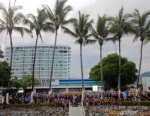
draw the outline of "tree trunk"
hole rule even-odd
[[[12,32],[9,32],[10,39],[11,51],[10,63],[10,67],[9,68],[10,72],[9,77],[7,91],[6,89],[5,102],[7,104],[9,104],[9,95],[10,83],[11,79],[12,67],[12,63],[13,53],[13,49],[12,36]]]
[[[7,90],[9,91],[11,78],[12,66],[13,53],[13,47],[12,38],[12,34],[13,33],[9,32],[10,39],[11,51],[10,64],[9,70],[10,70],[9,78],[8,82],[8,86]]]
[[[55,41],[53,49],[53,54],[52,58],[51,71],[50,76],[49,89],[49,93],[53,92],[52,91],[51,88],[52,90],[51,85],[52,87],[52,81],[53,73],[53,69],[54,61],[55,51],[57,39],[57,30],[56,28],[55,37]]]
[[[84,109],[83,105],[84,95],[84,89],[85,91],[84,86],[84,82],[83,78],[84,80],[83,75],[83,69],[82,56],[82,44],[80,44],[80,57],[81,67],[81,71],[82,85],[82,93],[81,102],[82,112],[84,116]]]
[[[121,89],[120,88],[121,73],[121,41],[119,37],[119,70],[118,83],[118,92],[120,98]]]
[[[33,68],[32,72],[33,70],[32,75],[32,91],[34,91],[34,80],[35,70],[35,66],[36,56],[36,52],[38,39],[38,34],[37,37],[35,45],[34,57],[33,64]]]
[[[103,72],[102,59],[102,45],[100,45],[100,66],[101,78],[101,83],[102,87],[101,98],[103,98],[103,94],[102,94],[104,90],[103,77]]]
[[[143,45],[143,41],[141,41],[141,47],[140,52],[140,56],[139,69],[137,77],[137,90],[138,88],[139,81],[141,69],[142,59],[142,55]]]

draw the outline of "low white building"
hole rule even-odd
[[[150,77],[143,77],[142,79],[143,91],[147,91],[150,92]]]

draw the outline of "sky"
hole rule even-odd
[[[78,14],[79,10],[84,13],[86,13],[90,15],[90,19],[94,19],[95,24],[97,21],[97,16],[106,14],[108,16],[116,16],[119,10],[123,5],[124,9],[124,13],[133,13],[135,9],[137,9],[142,13],[147,11],[150,10],[149,6],[150,2],[150,0],[68,0],[67,4],[72,6],[74,10],[69,13],[68,18],[78,18]],[[80,58],[79,45],[75,44],[74,42],[76,39],[68,35],[63,33],[60,28],[58,35],[58,39],[57,44],[62,45],[67,45],[71,46],[71,67],[70,74],[71,78],[81,78]],[[123,37],[121,43],[121,55],[128,58],[128,60],[132,61],[136,64],[137,70],[139,66],[140,54],[140,42],[139,40],[133,43],[133,40],[134,36],[130,35]],[[99,45],[97,42],[96,44],[84,46],[83,49],[83,58],[84,78],[89,78],[89,75],[90,69],[100,61],[99,54]],[[56,0],[17,0],[16,5],[20,5],[23,6],[22,13],[26,14],[31,13],[36,15],[36,12],[37,8],[41,8],[42,3],[43,4],[47,4],[48,5],[53,9],[54,4]],[[25,34],[23,38],[17,33],[13,33],[13,44],[16,45],[22,45],[33,44],[33,46],[35,42],[35,38],[31,38],[29,35]],[[149,44],[145,45],[143,49],[143,57],[141,73],[145,72],[146,71],[150,71],[150,55],[149,51],[150,47],[150,42]],[[108,42],[104,44],[103,49],[103,57],[105,57],[109,54],[114,53],[116,52],[115,48],[115,44],[112,43],[112,42]],[[42,33],[43,40],[43,44],[54,44],[54,34],[50,33]],[[5,45],[9,45],[9,38],[6,34],[6,32],[0,34],[0,44],[4,49]],[[9,0],[0,0],[0,2],[6,5],[8,5]],[[116,43],[117,52],[118,54],[118,43]],[[14,0],[10,0],[13,4]],[[38,44],[41,44],[41,41],[39,41]]]

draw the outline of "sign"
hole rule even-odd
[[[98,90],[98,86],[97,85],[93,85],[92,88],[94,92],[97,92]]]
[[[120,111],[114,110],[109,110],[108,113],[110,115],[120,115]]]
[[[18,91],[18,93],[23,93],[24,91],[21,87]]]

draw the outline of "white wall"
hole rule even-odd
[[[143,91],[149,91],[150,93],[150,90],[147,88],[150,88],[150,77],[143,77],[142,79]]]

